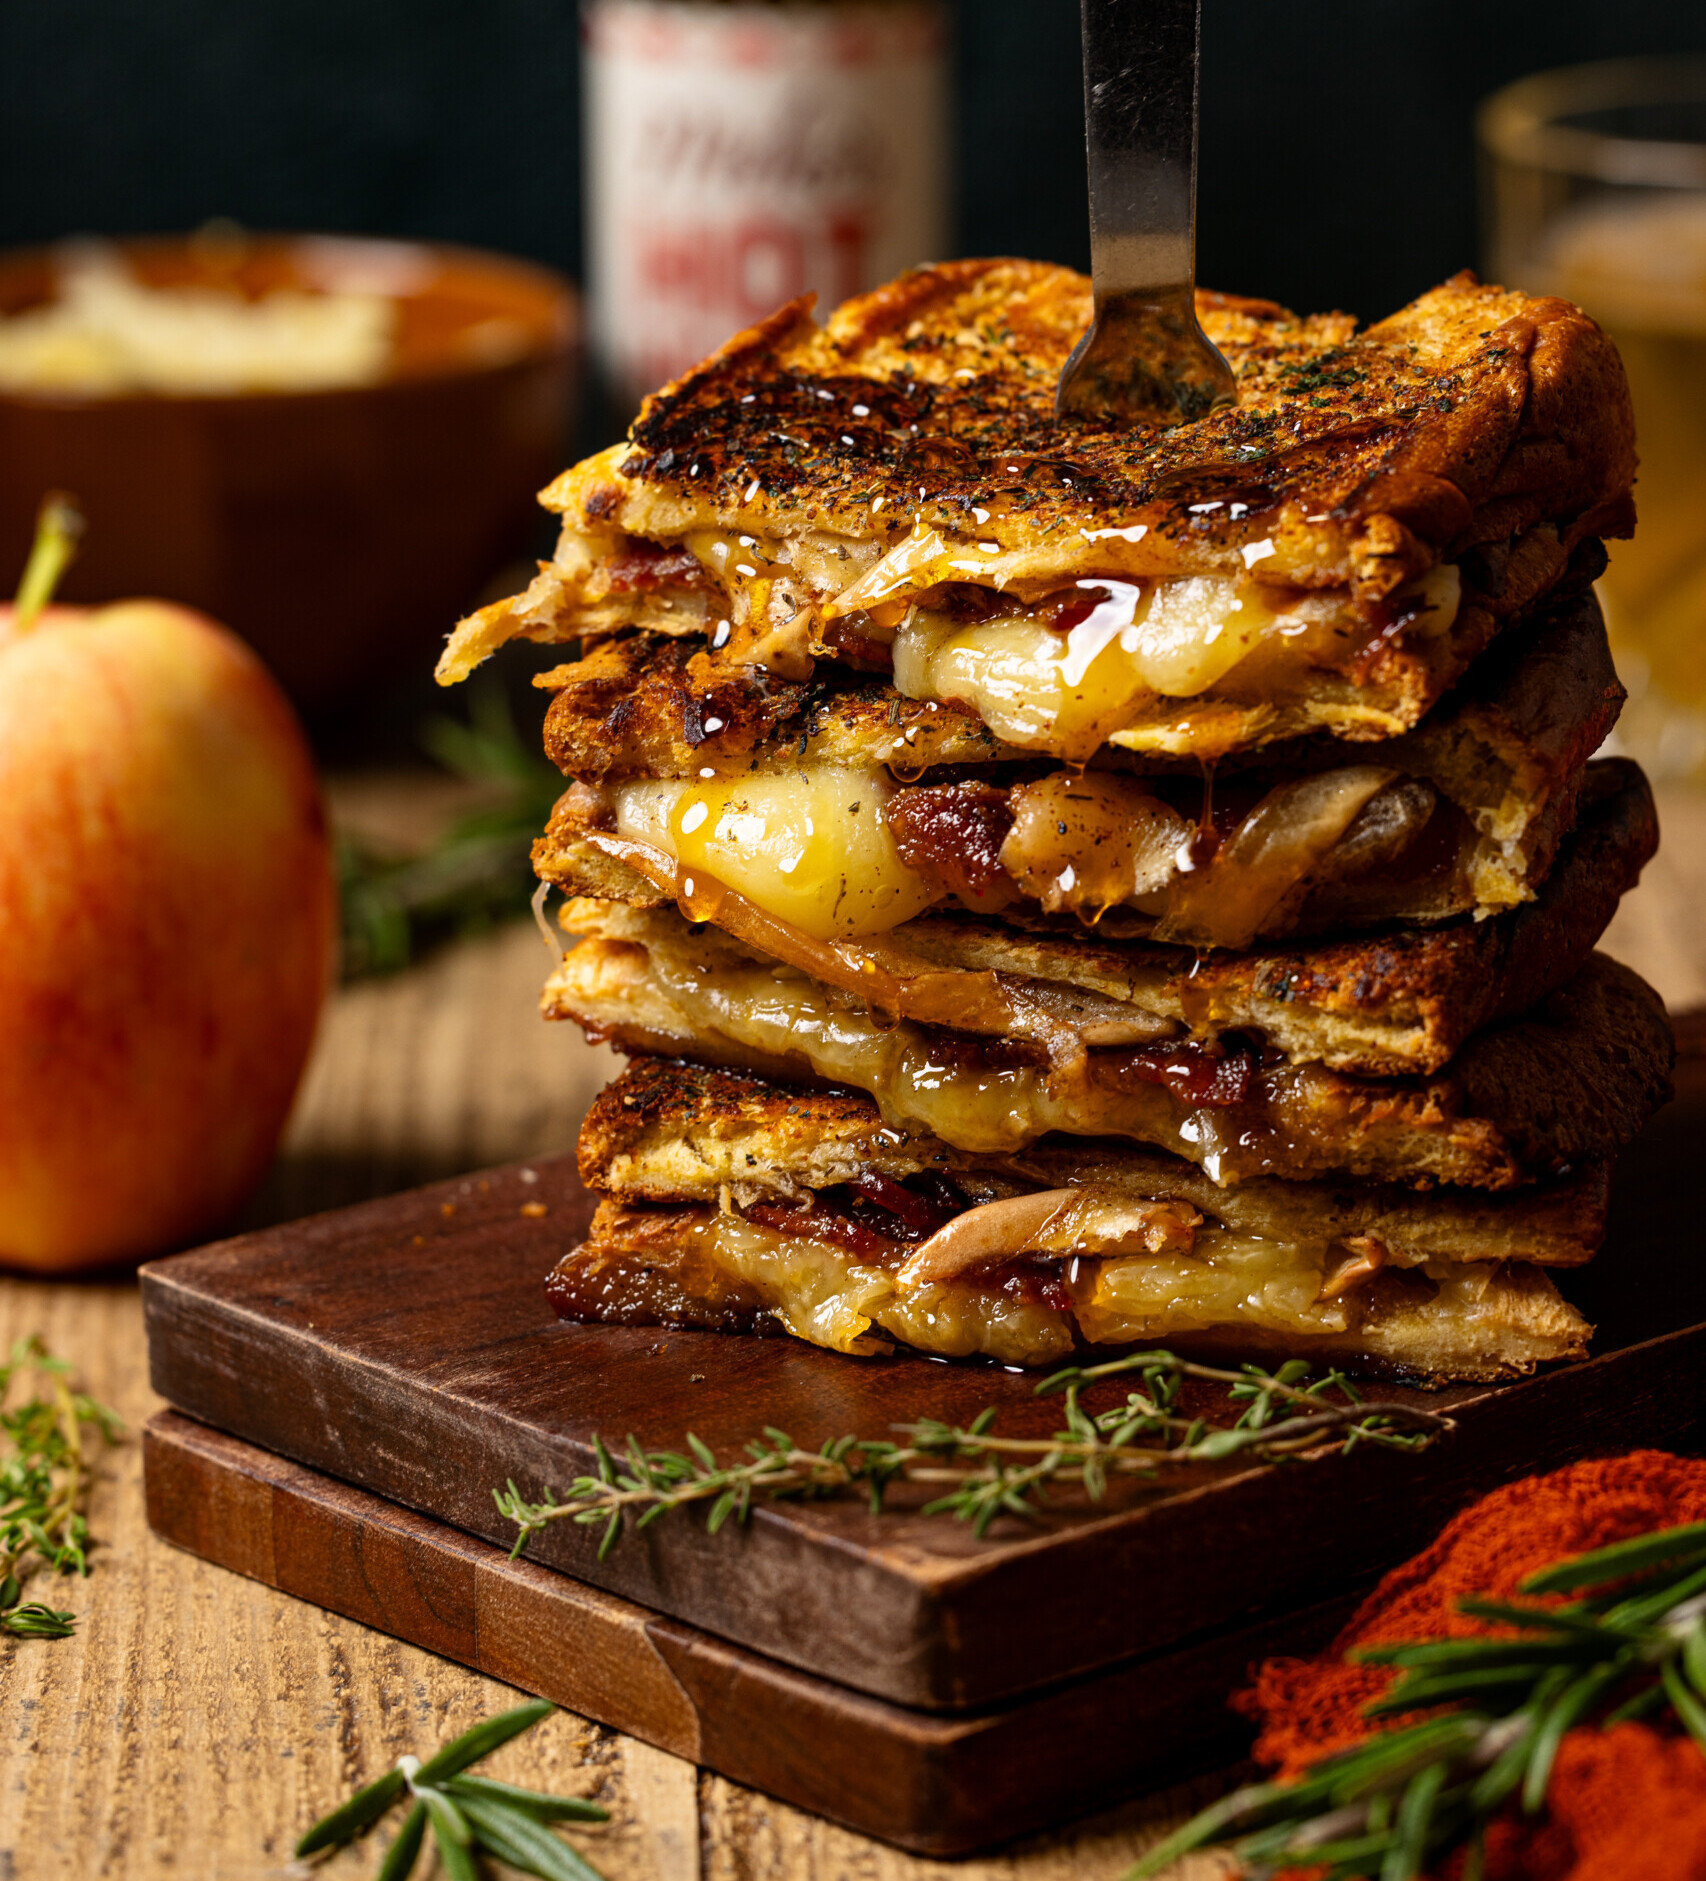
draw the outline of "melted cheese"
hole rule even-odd
[[[968,626],[925,608],[915,608],[896,631],[893,654],[896,687],[909,698],[955,699],[972,706],[987,725],[1008,743],[1086,759],[1154,695],[1194,696],[1216,683],[1280,622],[1255,584],[1207,576],[1160,583],[1082,582],[1077,585],[1102,597],[1085,619],[1063,634],[1035,614],[1020,612]]]
[[[1210,1229],[1199,1231],[1194,1256],[1066,1260],[1057,1270],[1073,1303],[1070,1314],[957,1279],[901,1291],[888,1267],[854,1259],[842,1248],[706,1210],[688,1231],[697,1251],[751,1287],[796,1337],[858,1357],[882,1352],[885,1333],[918,1350],[955,1358],[981,1353],[1012,1366],[1056,1363],[1073,1349],[1075,1332],[1091,1344],[1127,1345],[1230,1332],[1290,1344],[1319,1341],[1327,1352],[1370,1356],[1436,1374],[1489,1378],[1524,1371],[1541,1362],[1581,1355],[1591,1328],[1557,1294],[1541,1270],[1525,1263],[1430,1263],[1396,1287],[1381,1278],[1334,1300],[1320,1298],[1325,1246]]]
[[[891,1025],[874,1020],[865,1009],[837,1003],[816,983],[757,966],[705,976],[656,952],[650,956],[651,979],[665,997],[681,1037],[713,1036],[773,1060],[800,1062],[826,1081],[848,1084],[871,1095],[891,1127],[930,1134],[969,1152],[1017,1150],[1051,1129],[1072,1131],[1082,1119],[1086,1100],[1079,1079],[1028,1066],[989,1068],[956,1064],[924,1028],[907,1022]],[[1133,1082],[1121,1095],[1121,1116],[1143,1138],[1202,1162],[1206,1143],[1212,1156],[1221,1126],[1212,1111],[1184,1114],[1160,1086]],[[1091,1130],[1106,1122],[1098,1109]]]
[[[1109,907],[1129,906],[1157,920],[1156,937],[1205,946],[1245,947],[1261,932],[1283,933],[1298,892],[1376,794],[1400,773],[1369,766],[1344,766],[1278,786],[1258,801],[1206,870],[1192,865],[1191,824],[1134,779],[1101,773],[1056,773],[1015,788],[1010,799],[1014,820],[999,855],[1011,882],[1051,913],[1071,911],[1093,927]],[[766,914],[820,943],[880,936],[947,898],[942,882],[908,868],[883,813],[896,785],[887,769],[802,764],[784,771],[728,776],[709,770],[699,779],[631,780],[615,787],[616,836],[656,851],[659,881],[693,911],[695,881],[713,891],[694,919],[716,918],[715,888],[732,889]]]
[[[1065,1354],[1073,1343],[1071,1316],[962,1279],[902,1287],[895,1269],[856,1258],[835,1244],[783,1233],[722,1212],[708,1217],[691,1231],[702,1252],[756,1291],[797,1337],[842,1352],[862,1356],[876,1349],[870,1335],[884,1332],[916,1348],[956,1358],[982,1352],[1010,1364],[1035,1365]],[[1329,1254],[1326,1244],[1296,1243],[1205,1227],[1191,1256],[1067,1257],[1061,1269],[1082,1334],[1093,1343],[1126,1343],[1221,1327],[1256,1327],[1291,1335],[1330,1334],[1351,1330],[1361,1318],[1361,1302],[1354,1292],[1326,1301],[1319,1298]]]
[[[693,1231],[713,1260],[752,1287],[797,1337],[840,1352],[863,1356],[883,1349],[871,1334],[886,1333],[912,1347],[955,1358],[982,1352],[1011,1365],[1035,1366],[1065,1355],[1074,1345],[1069,1317],[1042,1305],[953,1283],[921,1286],[903,1294],[891,1269],[859,1261],[840,1248],[797,1235],[785,1235],[721,1213]]]
[[[1099,600],[1085,619],[1064,633],[1026,608],[970,625],[926,605],[913,606],[896,629],[893,646],[895,685],[908,698],[957,700],[972,707],[989,728],[1008,743],[1077,760],[1087,759],[1103,742],[1116,742],[1156,699],[1192,699],[1211,692],[1261,649],[1290,649],[1291,685],[1305,683],[1314,657],[1340,654],[1346,633],[1367,637],[1368,625],[1349,615],[1345,598],[1336,592],[1283,597],[1252,579],[1197,576],[1150,582],[1085,579],[1075,585]],[[1461,587],[1456,567],[1439,567],[1422,580],[1413,596],[1422,606],[1405,633],[1430,638],[1448,629],[1457,616]],[[1281,668],[1266,658],[1259,693],[1283,691]]]
[[[940,895],[903,864],[882,812],[894,785],[885,772],[817,766],[734,778],[629,782],[615,791],[618,835],[647,844],[675,860],[686,896],[694,869],[737,891],[766,912],[791,923],[818,941],[880,934],[920,913]]]
[[[1198,1231],[1191,1255],[1163,1255],[1074,1263],[1067,1276],[1080,1326],[1092,1343],[1123,1343],[1225,1326],[1256,1327],[1291,1335],[1335,1333],[1350,1329],[1361,1315],[1355,1291],[1321,1300],[1328,1250],[1325,1244],[1292,1243],[1219,1229]]]

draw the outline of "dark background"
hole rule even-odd
[[[57,0],[51,5],[0,2],[0,246],[86,232],[181,231],[217,214],[260,228],[317,228],[450,239],[513,250],[579,273],[577,33],[574,0]],[[1376,317],[1475,257],[1474,104],[1504,81],[1543,67],[1623,54],[1706,50],[1706,5],[1672,0],[1205,0],[1199,276],[1212,285]],[[1075,0],[958,0],[960,252],[1015,252],[1082,264],[1087,258]]]

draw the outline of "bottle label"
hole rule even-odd
[[[843,299],[943,253],[946,237],[946,27],[937,0],[804,6],[692,4],[682,0],[585,0],[586,168],[593,341],[615,395],[632,403],[800,293],[817,293],[820,317]]]

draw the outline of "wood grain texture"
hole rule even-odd
[[[919,1712],[869,1698],[649,1612],[601,1591],[168,1411],[151,1419],[143,1434],[149,1524],[158,1535],[232,1569],[537,1693],[670,1752],[850,1827],[929,1854],[965,1854],[1083,1814],[1109,1800],[1244,1754],[1249,1730],[1226,1709],[1225,1696],[1257,1655],[1314,1651],[1336,1632],[1355,1604],[1350,1594],[1295,1616],[1225,1629],[1211,1638],[972,1715]]]
[[[514,1700],[514,1689],[201,1561],[147,1535],[138,1444],[113,1452],[94,1493],[93,1526],[102,1544],[88,1582],[44,1589],[85,1616],[73,1641],[0,1643],[0,1874],[16,1881],[175,1880],[269,1881],[283,1872],[293,1837],[352,1785]],[[344,990],[332,1005],[283,1155],[246,1221],[256,1226],[488,1163],[564,1149],[606,1065],[569,1032],[534,1019],[543,948],[528,927],[441,954],[396,981]],[[611,1828],[576,1836],[612,1881],[1114,1881],[1142,1848],[1225,1785],[1214,1777],[1124,1807],[995,1857],[948,1865],[905,1855],[586,1722],[563,1715],[506,1749],[491,1767],[514,1780],[593,1793],[615,1812]],[[1618,916],[1607,942],[1678,1007],[1706,1001],[1706,797],[1673,787],[1658,792],[1666,845]],[[147,1387],[139,1297],[129,1281],[54,1284],[0,1278],[0,1343],[36,1331],[79,1362],[90,1388],[117,1405],[135,1431],[160,1404]],[[376,1858],[367,1844],[328,1867],[335,1881],[370,1875]],[[1178,1870],[1173,1881],[1220,1881],[1227,1864],[1201,1856]]]

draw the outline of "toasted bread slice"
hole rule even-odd
[[[977,1275],[902,1287],[894,1266],[851,1256],[835,1241],[821,1241],[791,1225],[779,1230],[708,1205],[640,1209],[608,1201],[597,1210],[587,1239],[563,1257],[546,1281],[547,1297],[563,1319],[630,1325],[688,1327],[735,1334],[786,1333],[856,1358],[891,1352],[894,1342],[939,1357],[986,1356],[1008,1366],[1038,1367],[1064,1361],[1079,1349],[1163,1345],[1184,1355],[1233,1363],[1301,1358],[1363,1374],[1439,1382],[1520,1377],[1544,1363],[1585,1358],[1593,1328],[1559,1294],[1544,1269],[1528,1263],[1429,1263],[1419,1269],[1377,1271],[1347,1298],[1315,1297],[1333,1275],[1315,1250],[1212,1230],[1197,1235],[1201,1257],[1080,1259],[1067,1264],[1026,1259]]]
[[[808,978],[721,962],[676,973],[644,946],[592,940],[570,954],[546,986],[544,1009],[629,1052],[686,1057],[786,1082],[834,1083],[867,1092],[894,1130],[928,1134],[973,1153],[1014,1153],[1051,1132],[1128,1139],[1181,1155],[1227,1186],[1267,1174],[1297,1181],[1333,1177],[1508,1190],[1617,1151],[1668,1096],[1674,1044],[1661,1000],[1631,971],[1599,954],[1530,1013],[1476,1034],[1442,1071],[1430,1077],[1355,1077],[1315,1064],[1271,1063],[1231,1041],[1219,1053],[1194,1041],[1084,1046],[1070,1022],[1030,1039],[948,1032],[910,1021],[887,1023]]]
[[[1357,1185],[1256,1179],[1228,1189],[1183,1158],[1125,1142],[1050,1136],[1012,1154],[967,1153],[929,1135],[904,1135],[887,1126],[873,1101],[860,1092],[790,1086],[681,1061],[642,1057],[599,1093],[582,1124],[577,1145],[578,1169],[586,1187],[633,1206],[687,1203],[804,1203],[811,1193],[858,1185],[869,1172],[901,1185],[915,1178],[948,1178],[969,1206],[1025,1192],[1078,1186],[1115,1196],[1179,1201],[1228,1229],[1273,1239],[1341,1242],[1365,1235],[1380,1239],[1392,1263],[1525,1261],[1565,1267],[1586,1263],[1604,1238],[1610,1166],[1595,1161],[1545,1183],[1496,1195],[1445,1187],[1422,1191],[1399,1184]]]
[[[1268,1054],[1364,1075],[1433,1074],[1479,1029],[1530,1008],[1579,971],[1657,844],[1656,817],[1644,777],[1627,760],[1601,760],[1588,768],[1582,816],[1536,902],[1495,920],[1392,932],[1354,940],[1202,957],[1186,948],[1073,933],[1032,933],[973,915],[924,915],[894,931],[894,946],[926,973],[1000,976],[1038,1002],[1085,1047],[1194,1040],[1213,1047],[1228,1033],[1251,1037]],[[688,923],[673,907],[639,908],[613,900],[584,899],[565,907],[560,924],[588,950],[552,981],[546,1009],[578,1012],[600,1026],[635,1024],[639,1014],[599,992],[603,948],[647,978],[685,988],[700,979],[786,970],[712,926]],[[942,999],[938,1009],[916,1002],[913,1017],[970,1031],[996,1024],[996,1015],[966,1006],[947,977],[930,982]],[[661,1008],[651,1023],[668,1028]]]
[[[1019,1158],[971,1158],[935,1140],[897,1137],[868,1101],[842,1093],[804,1093],[693,1066],[638,1064],[595,1102],[579,1141],[583,1177],[606,1194],[586,1241],[558,1264],[547,1291],[563,1317],[755,1331],[776,1327],[853,1356],[885,1348],[888,1338],[947,1357],[983,1353],[1010,1364],[1046,1364],[1082,1344],[1176,1343],[1246,1354],[1312,1355],[1436,1376],[1503,1376],[1584,1351],[1588,1328],[1558,1297],[1538,1262],[1585,1260],[1602,1233],[1606,1178],[1601,1168],[1508,1199],[1264,1182],[1222,1191],[1181,1160],[1112,1144],[1041,1144]]]
[[[699,688],[686,644],[649,637],[608,642],[574,669],[564,669],[545,735],[552,758],[586,785],[564,797],[534,855],[540,874],[568,891],[656,904],[668,898],[677,860],[724,879],[786,920],[801,881],[864,860],[902,883],[884,904],[890,924],[925,904],[958,904],[1027,924],[1224,945],[1498,911],[1534,894],[1575,814],[1585,761],[1614,724],[1621,697],[1596,599],[1583,589],[1502,641],[1419,728],[1348,763],[1343,743],[1320,737],[1269,748],[1261,763],[1221,770],[1209,795],[1199,769],[1113,758],[1089,772],[1053,771],[998,743],[968,714],[903,700],[881,681],[848,677],[790,689],[765,682]],[[873,836],[819,817],[813,829],[823,864],[784,881],[764,873],[751,818],[804,824],[822,779],[883,820]],[[1298,841],[1288,884],[1275,874],[1274,848],[1239,835],[1287,821]],[[839,903],[839,930],[868,936],[877,924],[856,885]],[[701,798],[717,820],[687,849],[674,823]],[[738,796],[742,839],[719,854],[715,830]],[[1322,838],[1298,797],[1313,794],[1336,819]],[[1208,818],[1220,844],[1205,872],[1200,833]],[[1356,790],[1335,814],[1331,794],[1343,784]],[[639,869],[635,841],[657,852]],[[1257,874],[1242,859],[1252,849],[1264,858]]]
[[[820,332],[802,302],[782,310],[649,401],[629,441],[565,474],[545,497],[566,519],[557,557],[527,592],[461,624],[439,668],[449,682],[514,635],[561,641],[633,627],[708,635],[709,659],[801,680],[826,652],[907,673],[901,688],[917,697],[990,699],[970,669],[989,639],[1028,632],[1045,667],[1050,631],[1093,589],[1126,614],[1127,644],[1098,656],[1126,677],[1127,707],[1106,722],[1041,726],[1015,741],[1077,759],[1105,737],[1148,751],[1226,753],[1320,727],[1350,739],[1390,737],[1414,724],[1498,630],[1554,582],[1577,542],[1629,530],[1634,453],[1627,389],[1614,347],[1578,309],[1457,278],[1359,335],[1341,314],[1301,319],[1270,303],[1203,294],[1201,317],[1239,376],[1239,404],[1172,431],[1100,432],[1052,417],[1053,381],[1089,317],[1089,282],[1058,267],[998,260],[926,268],[844,306]],[[954,676],[941,663],[944,640],[967,634]]]

